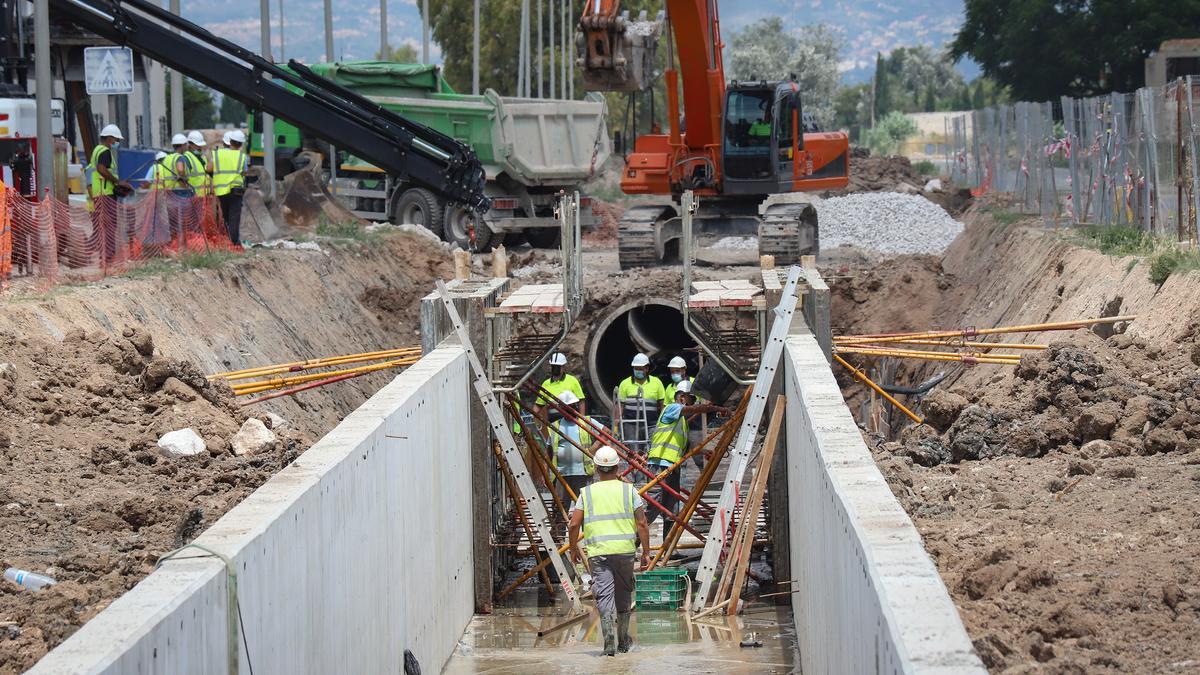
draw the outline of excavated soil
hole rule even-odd
[[[955,187],[944,180],[942,189],[927,191],[923,189],[932,177],[920,175],[906,156],[863,156],[864,151],[857,149],[851,159],[851,174],[848,186],[841,190],[827,191],[821,196],[828,197],[867,192],[897,192],[921,195],[944,208],[948,213],[956,218],[965,212],[974,201],[969,189]]]
[[[60,583],[36,593],[0,582],[0,674],[23,671],[153,570],[157,557],[188,542],[294,458],[396,374],[380,373],[249,407],[240,407],[228,387],[209,385],[206,374],[258,365],[419,344],[416,300],[452,269],[446,249],[419,236],[391,234],[362,241],[317,239],[322,250],[255,250],[216,269],[190,270],[159,277],[112,278],[89,286],[56,289],[45,295],[0,296],[0,469],[11,480],[0,481],[0,567],[15,567],[49,575]],[[271,425],[270,412],[285,420],[272,447],[253,455],[234,456],[230,440],[250,414]],[[190,427],[206,441],[207,452],[193,457],[168,459],[155,445],[163,433]]]
[[[1023,341],[1049,344],[1048,350],[1028,353],[1017,367],[905,363],[896,370],[895,384],[912,385],[942,371],[947,379],[924,397],[903,397],[929,424],[906,428],[892,439],[868,432],[866,437],[891,486],[921,532],[981,657],[993,673],[1190,672],[1200,668],[1200,585],[1194,561],[1200,554],[1200,367],[1200,275],[1175,276],[1158,288],[1146,279],[1145,262],[1113,259],[1071,245],[1057,233],[996,223],[983,211],[969,213],[967,231],[943,257],[903,257],[844,272],[833,284],[835,327],[842,333],[1006,325],[1132,314],[1140,318],[1108,328],[1033,335]],[[853,410],[865,397],[862,388],[838,373]],[[862,366],[880,365],[854,358]]]

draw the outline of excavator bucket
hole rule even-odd
[[[629,20],[628,11],[618,16],[586,15],[580,20],[580,31],[577,37],[578,63],[582,71],[584,88],[589,91],[645,91],[654,82],[655,54],[663,29],[663,16],[662,12],[653,20],[647,20],[647,13],[643,11],[637,20]]]

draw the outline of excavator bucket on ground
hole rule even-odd
[[[584,88],[589,91],[643,91],[653,85],[656,49],[663,30],[663,16],[662,12],[653,20],[648,20],[646,11],[642,11],[637,20],[631,20],[627,12],[617,15],[587,13],[581,18],[579,38],[577,45]]]

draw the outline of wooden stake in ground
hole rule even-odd
[[[470,255],[466,250],[457,249],[453,251],[454,263],[454,268],[455,278],[459,280],[469,280],[471,275],[470,270]]]

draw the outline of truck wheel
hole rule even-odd
[[[538,228],[525,230],[526,237],[533,248],[553,248],[557,246],[559,241],[560,231],[558,228]]]
[[[491,251],[494,245],[499,245],[503,240],[504,234],[492,231],[478,213],[471,209],[460,205],[447,205],[444,215],[444,223],[445,239],[457,245],[464,250],[483,253]]]
[[[446,241],[443,225],[443,208],[436,196],[428,190],[421,188],[410,188],[401,193],[396,202],[393,212],[393,221],[397,224],[413,224],[422,226]]]

